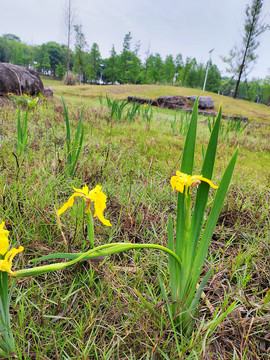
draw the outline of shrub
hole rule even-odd
[[[64,85],[76,85],[76,76],[74,74],[70,73],[66,74],[63,80]]]

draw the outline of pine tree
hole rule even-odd
[[[101,74],[101,61],[102,61],[100,52],[97,43],[93,43],[90,53],[88,57],[87,75],[90,80],[96,84]]]
[[[260,22],[260,17],[262,9],[263,4],[263,0],[252,0],[252,6],[246,5],[246,17],[244,27],[244,35],[243,35],[241,47],[233,46],[235,47],[229,51],[229,58],[223,57],[223,61],[229,64],[229,71],[235,75],[237,75],[237,79],[234,94],[234,98],[236,98],[238,91],[240,82],[243,74],[246,74],[248,69],[252,63],[256,62],[257,56],[255,51],[259,45],[258,37],[265,31],[267,27]]]
[[[114,84],[118,79],[119,68],[118,67],[118,58],[114,45],[112,45],[112,48],[110,52],[110,57],[105,61],[106,65],[106,67],[104,71],[104,75],[106,79],[106,81],[111,83]]]
[[[82,31],[82,25],[76,25],[74,26],[75,34],[75,53],[74,66],[76,71],[77,71],[79,79],[79,86],[81,83],[81,75],[86,63],[86,55],[84,51],[87,45],[87,42],[86,42],[84,33]]]
[[[132,38],[131,33],[130,31],[129,33],[125,35],[123,43],[123,48],[122,52],[120,56],[120,60],[121,82],[124,83],[127,81],[128,62],[129,60],[130,62],[131,58],[130,43]]]
[[[173,80],[176,70],[175,64],[172,55],[168,55],[165,59],[162,70],[163,75],[162,77],[164,82],[168,84],[172,84],[173,82]]]

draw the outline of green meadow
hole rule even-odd
[[[91,260],[83,260],[65,269],[33,277],[19,278],[13,292],[10,305],[11,325],[16,345],[16,359],[211,359],[269,359],[270,353],[269,337],[270,303],[269,279],[270,249],[269,236],[270,110],[267,106],[205,92],[214,99],[216,112],[222,107],[222,114],[248,117],[249,123],[222,119],[212,182],[218,185],[224,171],[237,148],[239,153],[228,192],[216,225],[202,271],[202,277],[212,266],[213,272],[207,282],[199,304],[191,334],[187,335],[173,326],[160,285],[160,275],[169,296],[170,282],[167,254],[150,249],[136,249]],[[169,86],[141,85],[97,86],[93,85],[65,86],[60,82],[44,79],[44,86],[51,86],[54,91],[53,99],[41,99],[28,110],[25,136],[21,135],[18,147],[18,110],[22,127],[26,112],[26,104],[17,98],[0,100],[0,220],[4,221],[12,247],[24,246],[24,251],[13,260],[13,271],[34,266],[33,259],[56,253],[80,253],[91,248],[87,223],[84,212],[84,201],[75,197],[74,205],[58,217],[57,212],[74,192],[73,187],[80,189],[86,184],[91,190],[100,184],[107,198],[104,215],[113,226],[107,227],[94,216],[95,246],[119,242],[167,246],[168,240],[167,226],[169,217],[175,222],[177,195],[170,185],[170,179],[181,166],[183,150],[191,115],[175,110],[140,107],[132,113],[132,105],[122,103],[129,95],[152,99],[164,95],[201,95],[199,90]],[[213,126],[213,119],[199,115],[193,174],[199,174]],[[68,115],[71,143],[76,145],[76,135],[80,119],[83,130],[83,139],[74,171],[68,171],[67,164],[68,155],[66,121]],[[209,214],[216,190],[211,189],[205,216]],[[113,112],[113,101],[124,105],[121,111]],[[41,260],[38,265],[52,264],[52,260]],[[67,115],[64,111],[62,97],[66,105]]]

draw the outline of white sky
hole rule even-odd
[[[220,58],[220,55],[227,55],[230,49],[236,44],[240,44],[243,31],[243,25],[245,17],[245,8],[247,3],[251,4],[251,0],[111,0],[72,0],[73,6],[77,11],[78,23],[82,24],[89,48],[95,41],[98,45],[103,58],[108,57],[113,43],[118,54],[122,49],[124,36],[130,31],[132,36],[132,49],[134,49],[135,43],[140,40],[141,44],[139,55],[143,61],[149,46],[151,54],[160,53],[164,60],[166,55],[171,54],[175,57],[179,52],[185,57],[195,57],[198,62],[206,63],[209,57],[208,51],[215,48],[211,58],[225,76],[225,65]],[[0,0],[0,36],[7,33],[11,33],[20,37],[21,41],[33,45],[38,45],[50,41],[61,43],[66,43],[63,24],[63,9],[66,0],[9,0]],[[260,37],[260,45],[257,51],[259,58],[248,78],[257,77],[264,78],[270,74],[270,32],[269,30]],[[263,20],[270,25],[270,0],[265,0],[263,8]]]

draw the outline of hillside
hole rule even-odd
[[[226,115],[246,117],[253,122],[254,121],[263,124],[270,124],[270,108],[266,105],[228,97],[209,92],[203,92],[200,90],[188,88],[168,86],[150,85],[105,85],[103,86],[97,85],[65,86],[59,81],[43,79],[45,86],[51,86],[54,91],[56,96],[60,95],[77,98],[98,100],[99,96],[108,94],[110,97],[118,99],[124,99],[128,96],[136,96],[146,98],[156,98],[165,95],[177,95],[182,96],[203,95],[212,97],[215,102],[215,110],[218,111],[219,105],[222,104],[223,112]]]

